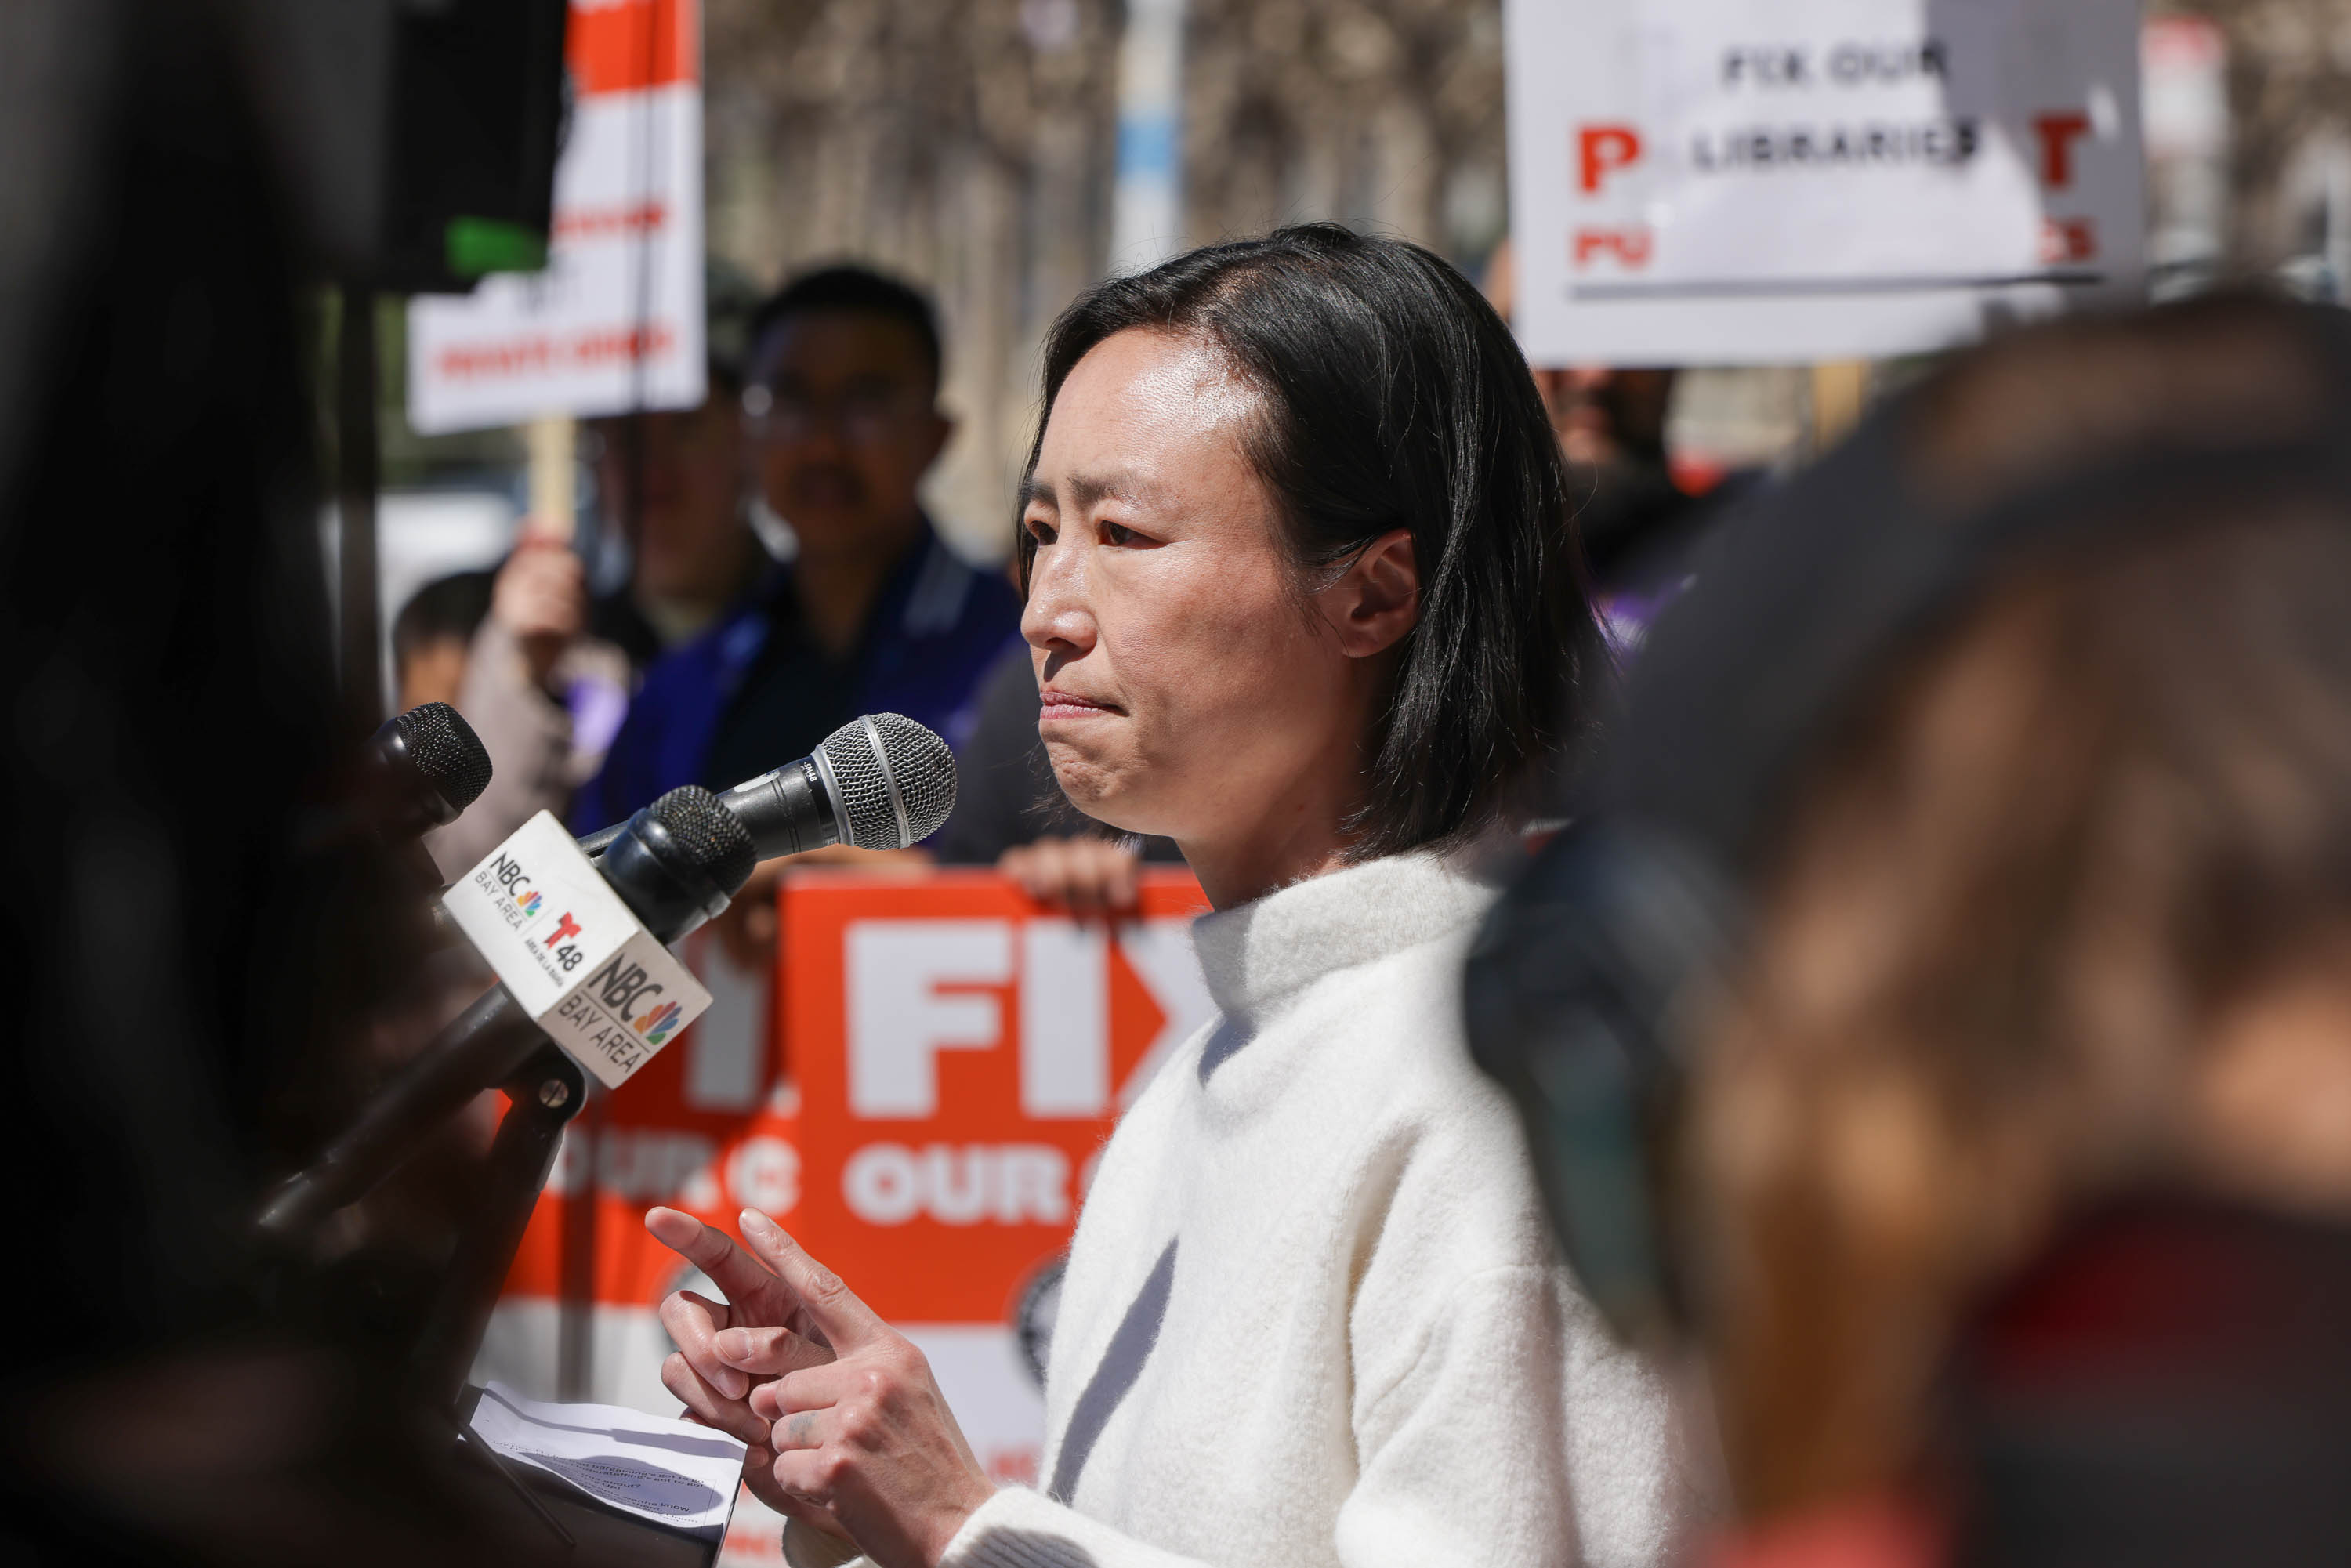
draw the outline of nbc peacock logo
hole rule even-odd
[[[654,1046],[662,1045],[674,1030],[683,1010],[679,1003],[671,1000],[639,1019],[633,1024],[635,1031],[645,1037],[648,1043]]]
[[[515,900],[525,918],[535,915],[543,905],[544,900],[542,894],[535,889],[527,893],[517,895]]]

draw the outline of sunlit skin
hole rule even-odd
[[[1039,727],[1061,789],[1087,814],[1123,831],[1172,837],[1217,908],[1228,907],[1340,864],[1349,844],[1343,823],[1366,797],[1364,734],[1417,612],[1417,574],[1408,532],[1384,534],[1322,585],[1302,582],[1283,547],[1276,499],[1249,465],[1242,441],[1258,397],[1207,345],[1183,336],[1132,329],[1109,338],[1082,358],[1059,392],[1024,498],[1023,525],[1036,544],[1023,624],[1043,695]]]

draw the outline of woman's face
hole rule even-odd
[[[1023,524],[1037,543],[1023,625],[1044,695],[1039,727],[1061,788],[1088,814],[1124,831],[1172,836],[1191,855],[1249,841],[1279,842],[1330,831],[1361,796],[1361,744],[1380,652],[1410,624],[1409,589],[1399,625],[1364,632],[1359,593],[1303,595],[1283,548],[1275,499],[1250,467],[1241,443],[1258,398],[1207,346],[1176,335],[1128,329],[1103,340],[1076,365],[1055,400],[1026,497]]]

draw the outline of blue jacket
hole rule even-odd
[[[999,574],[977,570],[952,553],[925,522],[922,538],[886,584],[871,612],[855,670],[857,712],[899,712],[932,727],[960,750],[976,721],[980,680],[1002,653],[1019,641],[1019,600]],[[766,645],[775,625],[774,607],[792,591],[790,568],[783,565],[714,627],[652,664],[598,774],[580,790],[572,809],[573,828],[582,833],[622,820],[672,788],[705,780],[705,764],[730,706]]]

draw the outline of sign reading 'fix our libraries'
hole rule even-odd
[[[1506,0],[1517,330],[1535,363],[1765,362],[1884,355],[1933,349],[1974,337],[1994,319],[2135,298],[2143,287],[2142,151],[2138,115],[2138,5],[2131,0]]]

